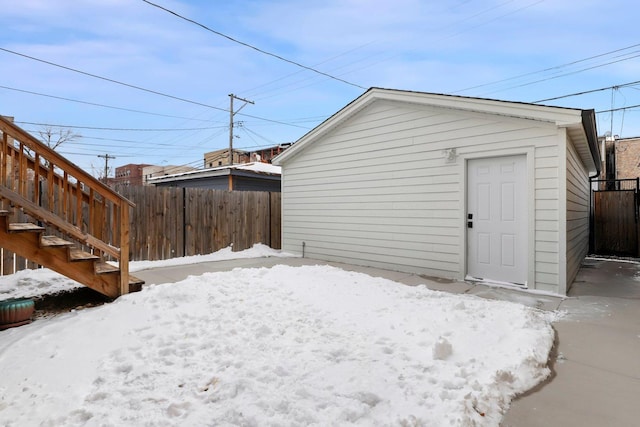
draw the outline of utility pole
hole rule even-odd
[[[236,113],[240,111],[243,107],[247,105],[247,103],[254,104],[254,102],[249,100],[238,97],[233,94],[229,94],[230,100],[230,112],[229,135],[229,160],[228,162],[230,166],[233,165],[233,139],[234,137],[233,132],[234,122],[233,120]],[[233,102],[234,98],[238,100],[245,102],[238,110],[234,112]]]
[[[116,158],[115,156],[111,156],[107,153],[104,155],[97,155],[97,157],[104,158],[105,160],[105,166],[103,180],[104,183],[107,184],[108,164],[108,160],[110,159],[114,159]]]

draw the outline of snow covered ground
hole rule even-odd
[[[0,276],[0,301],[12,298],[28,298],[54,294],[84,287],[81,284],[49,269],[43,268],[35,270],[23,270],[9,276]],[[205,262],[265,257],[293,257],[293,255],[273,249],[263,244],[256,244],[251,248],[243,251],[233,252],[231,246],[210,254],[190,256],[158,261],[133,261],[128,264],[131,273],[152,268],[186,265]]]
[[[145,286],[141,292],[126,295],[109,304],[36,321],[32,324],[0,332],[0,426],[298,426],[302,425],[497,426],[511,399],[545,379],[550,373],[545,364],[555,336],[550,324],[556,314],[538,311],[518,304],[443,293],[327,266],[281,267],[242,269],[190,277],[182,282]]]

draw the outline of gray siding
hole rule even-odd
[[[568,289],[575,278],[581,263],[588,252],[589,234],[589,212],[590,194],[588,172],[580,160],[573,144],[568,141],[567,146],[567,234],[567,271],[566,283]]]
[[[185,180],[179,180],[171,181],[155,184],[156,186],[161,187],[199,188],[222,190],[229,190],[229,175],[221,175],[221,176],[201,178]],[[268,177],[260,178],[256,178],[240,175],[234,175],[233,180],[234,186],[233,191],[258,191],[281,192],[280,182],[280,178],[274,178]]]
[[[560,281],[560,274],[559,257],[560,249],[559,234],[560,209],[559,198],[559,149],[556,138],[549,138],[548,143],[535,149],[535,248],[534,252],[535,260],[535,288],[541,290],[552,292],[557,292]]]
[[[462,263],[464,223],[464,158],[510,155],[516,151],[533,153],[535,184],[535,255],[529,256],[542,290],[556,290],[559,278],[558,259],[558,131],[553,124],[486,114],[460,112],[456,110],[438,109],[388,101],[379,101],[373,103],[283,164],[283,250],[299,254],[305,241],[305,256],[453,278],[463,278],[466,269]],[[459,156],[455,163],[446,163],[443,150],[455,147]]]
[[[281,191],[280,184],[280,179],[271,179],[267,178],[261,179],[239,176],[234,176],[234,191],[256,191],[279,192]]]

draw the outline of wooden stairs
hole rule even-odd
[[[66,276],[111,298],[117,298],[120,294],[120,269],[112,264],[105,262],[99,257],[81,249],[74,243],[53,235],[45,235],[45,228],[34,223],[9,223],[10,212],[6,210],[0,210],[0,238],[1,246],[23,257]],[[129,274],[129,292],[139,291],[145,282]]]
[[[0,247],[37,264],[51,269],[111,298],[139,290],[144,282],[129,274],[129,211],[134,205],[107,186],[82,170],[5,118],[0,116],[0,128],[2,139],[0,150]]]

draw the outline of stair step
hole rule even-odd
[[[145,283],[145,281],[134,276],[133,275],[129,275],[129,284],[137,284],[141,285]]]
[[[97,260],[101,258],[97,256],[77,248],[71,248],[70,251],[70,261],[74,262],[78,261]]]
[[[95,270],[97,274],[101,274],[116,273],[120,271],[119,267],[113,265],[109,263],[103,262],[97,262],[95,265]],[[145,281],[136,277],[132,275],[129,275],[129,282],[130,286],[133,285],[141,285],[145,283]]]
[[[103,274],[116,273],[120,271],[119,268],[109,263],[103,262],[98,262],[95,266],[95,270],[97,274]],[[143,285],[145,281],[129,274],[129,292],[137,292],[141,290]]]
[[[104,262],[99,262],[95,264],[95,270],[97,274],[102,274],[115,273],[120,271],[118,267],[108,263]]]
[[[13,233],[20,232],[40,232],[45,230],[44,227],[39,226],[35,224],[29,223],[11,223],[8,227],[8,231]]]
[[[65,247],[72,246],[75,244],[72,242],[70,242],[59,237],[55,236],[41,236],[41,246],[46,247]]]
[[[145,282],[142,280],[134,276],[130,275],[129,278],[129,292],[137,292],[141,291],[142,287],[142,286]]]

